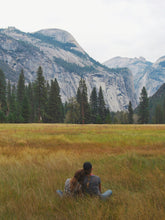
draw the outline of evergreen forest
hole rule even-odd
[[[76,96],[72,98],[65,103],[62,103],[60,92],[60,88],[56,79],[52,80],[49,82],[45,80],[43,73],[41,65],[36,72],[36,80],[27,84],[25,83],[25,79],[23,70],[21,70],[17,84],[13,84],[5,79],[5,76],[2,70],[0,70],[0,123],[36,123],[40,122],[47,123],[87,123],[110,123],[110,112],[108,108],[106,108],[102,91],[102,89],[100,86],[99,94],[94,96],[91,95],[90,103],[88,102],[87,89],[85,82],[82,78],[80,81]],[[96,91],[96,88],[93,89]]]
[[[102,88],[101,86],[98,91],[94,86],[89,98],[88,95],[87,88],[84,78],[80,79],[77,91],[76,96],[69,99],[67,103],[62,103],[59,84],[56,79],[47,82],[44,77],[43,71],[41,66],[39,66],[36,75],[35,81],[27,84],[25,82],[24,71],[21,70],[18,81],[15,85],[8,80],[7,81],[2,70],[0,70],[0,123],[40,123],[38,122],[47,123],[63,123],[86,124],[108,124],[112,123],[117,124],[130,124],[137,123],[141,124],[156,123],[165,123],[165,98],[154,107],[153,100],[148,98],[146,89],[143,86],[139,99],[139,105],[134,111],[130,100],[127,111],[114,112],[110,112],[109,108],[105,104]],[[151,102],[152,104],[152,110],[151,107]]]

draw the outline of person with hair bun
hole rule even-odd
[[[85,194],[87,194],[91,196],[99,196],[102,200],[106,200],[108,198],[112,195],[112,191],[110,190],[108,190],[102,194],[101,191],[101,182],[100,177],[97,176],[92,174],[92,164],[90,162],[86,162],[83,164],[83,168],[85,175],[85,177],[83,179],[82,188],[82,192]]]

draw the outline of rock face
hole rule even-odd
[[[125,67],[129,68],[133,74],[135,91],[137,95],[137,97],[139,97],[141,92],[142,87],[145,86],[148,94],[148,96],[152,96],[160,87],[165,81],[165,57],[160,58],[154,63],[147,61],[144,57],[136,58],[135,58],[115,57],[105,62],[104,65],[106,65],[110,68]]]
[[[33,33],[25,33],[13,27],[9,27],[8,29],[0,29],[0,68],[4,71],[6,78],[16,83],[22,68],[27,82],[35,80],[38,67],[41,66],[46,80],[50,80],[56,78],[59,84],[61,93],[62,101],[64,102],[75,95],[77,90],[80,78],[82,77],[86,80],[89,96],[94,86],[98,90],[101,85],[102,87],[107,106],[113,111],[123,110],[127,108],[129,101],[136,107],[137,101],[134,90],[133,78],[131,71],[126,68],[111,69],[97,62],[93,59],[83,50],[72,36],[72,35],[65,31],[57,29],[49,29],[43,30]]]

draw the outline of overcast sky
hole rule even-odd
[[[1,3],[0,24],[0,28],[6,28],[9,26],[14,26],[19,29],[26,32],[33,32],[47,28],[58,28],[70,32],[84,50],[91,56],[99,62],[103,62],[115,56],[134,57],[144,56],[147,60],[155,62],[160,57],[165,55],[165,0],[27,0],[5,0]]]

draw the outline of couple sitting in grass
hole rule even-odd
[[[89,162],[85,162],[83,165],[83,169],[77,170],[73,178],[68,178],[65,183],[64,192],[64,194],[62,191],[58,190],[56,191],[60,197],[67,196],[77,196],[82,195],[99,196],[102,200],[106,200],[107,198],[111,196],[112,192],[111,190],[108,190],[102,194],[101,191],[101,181],[99,177],[95,175],[92,174],[92,164]]]

